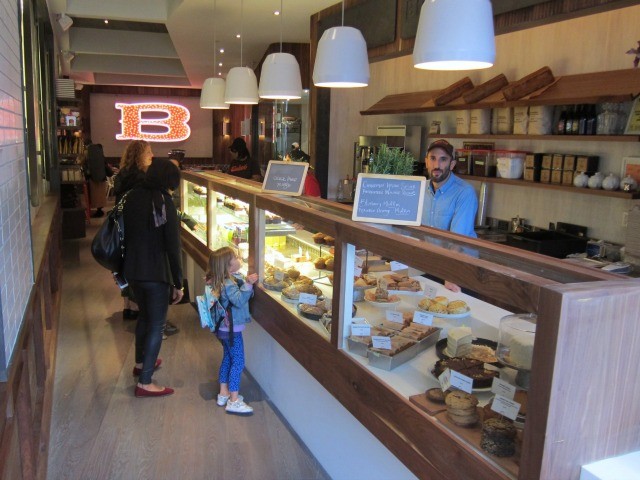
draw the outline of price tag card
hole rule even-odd
[[[356,336],[370,336],[371,330],[371,325],[362,323],[352,323],[351,326],[351,335]]]
[[[362,267],[360,267],[356,266],[355,268],[354,266],[354,275],[355,277],[359,277],[362,273]]]
[[[516,387],[498,378],[494,378],[492,383],[491,392],[495,394],[512,400],[515,397]]]
[[[390,267],[391,271],[395,271],[408,269],[408,266],[396,261],[391,261],[390,263]]]
[[[428,326],[431,326],[433,323],[434,315],[430,313],[419,311],[415,311],[413,317],[413,322],[416,323]]]
[[[437,296],[437,288],[433,286],[431,286],[423,285],[425,295],[430,298],[435,298],[433,297]]]
[[[473,379],[464,375],[460,374],[461,373],[455,371],[451,371],[451,377],[450,381],[452,386],[467,393],[471,394],[473,385]]]
[[[403,323],[404,323],[402,312],[391,310],[386,310],[386,319],[389,321],[402,324]]]
[[[304,293],[300,293],[299,298],[299,303],[314,305],[316,305],[317,297],[317,295],[313,294]]]
[[[444,391],[448,390],[451,386],[451,370],[447,368],[438,378],[438,380],[441,386],[441,389]]]
[[[391,339],[390,337],[380,336],[373,336],[371,337],[372,341],[372,346],[375,348],[391,350]]]
[[[274,266],[277,268],[284,268],[285,266],[285,260],[281,258],[277,257],[275,258],[274,259]]]
[[[280,281],[282,281],[284,278],[284,272],[280,271],[276,271],[275,270],[274,275],[275,280]]]
[[[491,409],[496,412],[512,420],[515,420],[520,409],[521,404],[510,399],[504,397],[500,395],[496,395],[493,400]]]
[[[355,267],[359,268],[361,269],[364,263],[364,259],[362,257],[356,256],[355,259]]]

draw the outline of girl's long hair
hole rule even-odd
[[[216,250],[211,253],[208,262],[208,267],[205,276],[206,283],[211,287],[213,291],[219,294],[222,290],[224,282],[228,278],[234,279],[233,278],[229,271],[229,265],[232,259],[237,256],[237,252],[232,247],[223,247]]]
[[[143,155],[150,144],[144,140],[134,140],[128,144],[121,158],[119,166],[120,169],[126,169],[139,170],[144,172],[145,168],[143,164]]]

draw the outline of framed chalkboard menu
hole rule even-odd
[[[421,222],[426,185],[426,178],[417,176],[381,175],[377,174],[358,174],[352,220],[357,221],[364,221],[377,223],[418,226]]]
[[[307,162],[290,162],[271,160],[268,165],[262,187],[262,191],[266,193],[277,193],[285,195],[296,196],[301,195],[304,187],[304,183],[309,165]]]

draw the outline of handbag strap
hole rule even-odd
[[[124,231],[123,211],[126,199],[130,191],[130,190],[123,194],[119,201],[115,206],[111,213],[113,221],[115,224],[120,242],[121,257],[124,258],[125,256]]]

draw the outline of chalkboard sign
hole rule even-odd
[[[352,219],[356,221],[402,225],[412,225],[416,226],[421,224],[423,204],[426,186],[426,178],[415,176],[383,175],[372,174],[358,174]]]
[[[279,193],[284,195],[297,196],[302,194],[309,164],[304,162],[289,162],[273,160],[269,162],[262,187],[262,191],[268,193]]]

